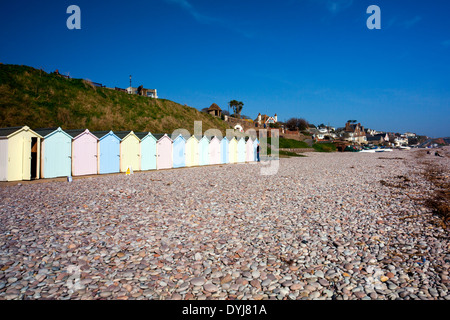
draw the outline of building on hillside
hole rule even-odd
[[[213,103],[207,110],[208,113],[212,115],[217,117],[221,117],[222,113],[222,110],[217,104]]]
[[[151,89],[141,88],[141,90],[140,95],[143,96],[154,98],[158,98],[157,93],[157,89]],[[131,87],[129,87],[125,90],[129,93],[127,94],[134,94],[138,95],[139,93],[139,88]]]
[[[394,139],[393,141],[395,146],[407,146],[408,144],[408,137],[403,135],[397,134],[394,135]]]
[[[370,144],[377,145],[381,145],[385,142],[384,137],[384,135],[380,134],[376,134],[378,135],[367,135],[366,138],[368,143]]]
[[[262,115],[259,113],[257,117],[254,121],[255,125],[255,127],[264,127],[264,128],[268,127],[269,124],[273,124],[277,122],[277,114],[276,114],[272,117],[268,116],[264,114]]]
[[[354,143],[362,144],[366,144],[367,142],[366,134],[363,125],[362,127],[360,123],[356,124],[353,124],[349,122],[347,122],[343,131],[343,139]]]

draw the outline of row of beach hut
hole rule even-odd
[[[83,130],[41,129],[31,130],[28,126],[0,129],[0,181],[12,181],[112,173],[125,172],[130,169],[140,171],[232,163],[240,163],[257,161],[256,149],[259,142],[257,138],[243,137],[239,139],[213,136],[191,136],[179,135],[173,140],[166,134],[156,134],[127,131],[103,131],[91,132],[87,129]]]

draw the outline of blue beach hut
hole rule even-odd
[[[229,162],[229,143],[227,137],[224,137],[220,142],[220,146],[221,154],[220,163],[225,164]]]
[[[245,139],[246,138],[242,137],[238,140],[237,147],[237,161],[238,163],[242,163],[245,162],[246,156],[246,144]]]
[[[51,178],[69,176],[71,175],[71,165],[72,161],[71,157],[72,153],[72,137],[59,127],[57,128],[41,129],[37,129],[34,131],[43,137],[41,144],[41,174],[42,178]]]
[[[199,153],[199,165],[208,165],[210,164],[209,147],[209,139],[205,136],[203,136],[199,141],[199,149],[198,147]]]
[[[156,170],[157,146],[157,139],[150,133],[145,133],[139,132],[141,133],[135,133],[141,141],[140,143],[141,149],[141,170]]]
[[[186,140],[180,133],[173,141],[173,168],[178,168],[187,166],[186,165]]]
[[[111,131],[97,131],[92,133],[99,139],[98,146],[98,173],[101,174],[117,173],[120,172],[120,143],[121,139],[115,134]]]

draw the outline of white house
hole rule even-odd
[[[158,98],[156,89],[150,89],[142,88],[141,95],[144,96],[154,98]],[[129,87],[125,90],[129,93],[127,94],[138,94],[138,88],[132,87]]]

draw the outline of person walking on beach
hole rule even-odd
[[[258,144],[256,149],[257,155],[257,162],[260,162],[260,145]]]

